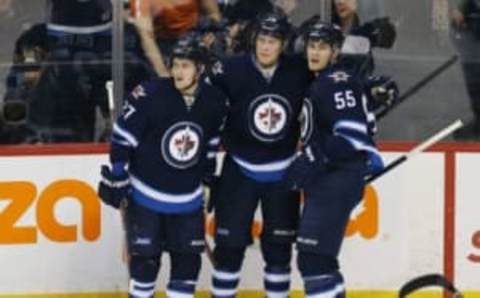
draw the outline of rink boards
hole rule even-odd
[[[34,148],[0,148],[0,297],[57,297],[122,297],[119,293],[126,292],[127,277],[123,253],[123,235],[121,222],[117,212],[100,204],[95,192],[99,176],[99,165],[108,161],[105,146],[74,146]],[[349,292],[348,298],[379,297],[395,297],[397,289],[409,279],[425,273],[441,273],[454,280],[457,287],[466,292],[468,297],[480,297],[480,200],[479,195],[480,145],[442,144],[408,162],[368,187],[363,202],[353,213],[347,232],[341,260]],[[249,251],[243,270],[241,288],[244,292],[242,297],[257,297],[254,293],[262,287],[262,270],[258,246],[254,245]],[[383,157],[389,162],[411,148],[413,144],[382,144]],[[211,265],[205,257],[199,286],[200,290],[208,290]],[[168,259],[164,258],[158,286],[163,287],[168,276]],[[295,272],[292,288],[298,290],[302,287],[299,277]],[[428,292],[411,297],[443,297],[438,293]],[[255,234],[261,226],[261,218],[257,218]],[[299,292],[292,297],[301,297]],[[209,297],[201,293],[198,297]]]

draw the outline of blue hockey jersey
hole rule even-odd
[[[334,163],[355,159],[369,153],[378,154],[376,147],[369,130],[368,117],[367,99],[364,93],[362,84],[358,78],[339,66],[334,65],[320,73],[310,88],[302,113],[306,123],[305,127],[302,131],[302,137],[304,141],[306,154]]]
[[[187,106],[183,97],[175,87],[172,79],[159,79],[144,83],[135,88],[126,101],[122,114],[114,125],[112,137],[112,147],[110,157],[112,163],[128,163],[130,179],[133,191],[132,196],[139,204],[162,213],[185,213],[200,207],[203,203],[202,179],[214,171],[216,152],[220,142],[220,131],[226,114],[227,104],[225,96],[217,88],[205,83],[201,82],[192,106]]]
[[[300,133],[298,117],[301,109],[306,89],[309,83],[309,74],[306,63],[303,58],[285,56],[281,58],[271,78],[266,78],[258,68],[252,55],[247,54],[242,56],[231,58],[223,62],[219,62],[213,65],[211,79],[213,84],[219,87],[229,97],[230,107],[223,136],[223,143],[227,152],[240,167],[243,173],[249,177],[261,182],[279,181],[293,160]]]

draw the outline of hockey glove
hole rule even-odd
[[[384,169],[384,163],[382,158],[378,153],[368,152],[367,155],[367,176],[372,176],[378,173]]]
[[[316,176],[320,175],[326,171],[327,167],[324,156],[317,154],[313,155],[310,147],[308,147],[299,155],[298,155],[290,167],[286,175],[286,182],[292,190],[302,189],[306,187],[312,180]]]
[[[397,36],[395,25],[391,22],[389,18],[378,18],[366,23],[359,28],[357,33],[368,38],[370,41],[373,47],[387,48],[387,49],[391,48],[395,42]]]
[[[369,105],[371,108],[371,110],[376,110],[381,106],[386,107],[390,107],[394,105],[398,98],[399,94],[399,90],[397,85],[395,81],[391,78],[387,76],[379,76],[370,76],[367,80],[366,86],[369,97]]]
[[[128,174],[127,172],[123,171],[120,173],[113,173],[108,166],[104,165],[101,168],[101,173],[102,179],[99,184],[98,188],[98,192],[99,196],[104,203],[116,209],[120,207],[122,201],[127,198],[127,196],[130,190],[130,186]]]

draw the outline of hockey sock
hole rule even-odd
[[[280,267],[266,266],[264,272],[264,285],[266,293],[267,298],[287,298],[289,293],[290,285],[290,266]]]
[[[129,266],[130,271],[129,292],[129,298],[149,298],[154,297],[155,288],[156,280],[158,272],[160,265],[159,257],[144,257],[132,255]]]
[[[180,280],[172,280],[168,283],[166,292],[167,298],[193,298],[194,296],[195,289],[196,285],[196,281]]]
[[[303,276],[306,298],[345,298],[345,288],[342,275],[338,271],[330,274],[319,275],[315,276]]]
[[[267,298],[284,298],[288,297],[290,285],[290,264],[292,253],[292,244],[287,242],[283,243],[271,242],[262,240],[261,245],[262,255],[266,263],[264,271],[264,285]]]
[[[167,286],[167,298],[193,298],[197,281],[201,266],[201,258],[200,254],[194,253],[170,253],[171,263],[171,267],[170,280]]]
[[[238,285],[240,280],[240,272],[245,252],[245,248],[233,248],[217,246],[214,253],[215,255],[216,266],[212,276],[212,290],[213,298],[234,298],[237,292]]]

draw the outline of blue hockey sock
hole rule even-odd
[[[303,276],[306,295],[306,298],[345,298],[345,288],[343,278],[341,274],[338,271],[330,274],[319,275],[315,276]]]
[[[273,267],[266,266],[264,272],[264,285],[266,293],[267,298],[287,298],[289,293],[290,285],[290,271],[291,271],[289,266],[285,267]]]
[[[129,298],[152,298],[154,297],[155,287],[156,282],[141,282],[136,280],[132,278],[129,282]]]
[[[238,286],[240,279],[240,271],[234,272],[223,270],[219,268],[214,270],[212,277],[212,294],[214,298],[234,298],[236,295]]]
[[[168,284],[166,294],[167,294],[167,298],[193,298],[194,296],[195,289],[196,283],[195,281],[181,280],[171,280]]]

